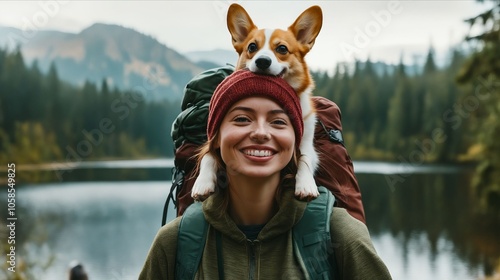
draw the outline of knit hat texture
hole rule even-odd
[[[289,117],[294,129],[296,137],[296,145],[299,146],[303,133],[303,125],[302,112],[299,99],[296,93],[290,85],[283,79],[279,77],[259,74],[254,73],[248,70],[237,70],[222,81],[218,86],[211,97],[207,127],[207,135],[208,139],[212,139],[219,128],[224,117],[233,104],[245,98],[259,96],[269,98],[281,106]]]

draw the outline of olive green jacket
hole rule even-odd
[[[210,226],[207,235],[207,240],[200,265],[194,279],[218,279],[217,258],[215,235],[215,229],[222,233],[222,251],[225,279],[307,279],[303,262],[299,262],[294,254],[291,229],[302,217],[307,203],[296,199],[292,190],[282,192],[282,199],[278,201],[279,209],[275,215],[264,227],[259,234],[257,240],[252,242],[247,239],[227,213],[221,213],[220,207],[222,199],[221,195],[213,195],[203,202],[203,211]],[[389,272],[372,245],[368,231],[365,225],[352,217],[344,209],[335,207],[330,221],[331,229],[332,246],[336,263],[337,274],[336,279],[391,279]],[[139,278],[140,280],[151,279],[174,279],[176,253],[177,247],[177,234],[181,218],[177,218],[159,230],[152,245]]]

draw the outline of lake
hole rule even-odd
[[[16,197],[18,218],[16,240],[24,246],[16,253],[34,263],[31,274],[38,279],[67,279],[67,267],[73,259],[83,263],[91,279],[137,279],[151,243],[160,226],[163,206],[170,187],[170,161],[140,161],[136,164],[127,161],[117,165],[100,163],[100,167],[89,165],[81,168],[73,167],[72,178],[86,177],[91,172],[95,181],[65,181],[57,183],[35,184],[19,186]],[[438,165],[404,166],[400,164],[356,162],[355,168],[362,193],[368,226],[376,249],[389,268],[394,279],[431,279],[476,280],[492,273],[500,258],[500,232],[498,220],[476,219],[470,188],[471,173],[469,169]],[[136,171],[147,179],[139,180],[132,175]],[[135,181],[113,181],[124,176]],[[1,209],[2,223],[5,219],[5,209]],[[173,218],[174,210],[170,209],[168,220]]]

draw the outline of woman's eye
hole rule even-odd
[[[277,119],[277,120],[272,121],[272,124],[284,126],[285,125],[287,125],[287,122],[286,121],[281,119]]]
[[[237,117],[233,119],[234,122],[241,123],[249,121],[249,119],[245,117]]]

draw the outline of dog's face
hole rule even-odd
[[[312,82],[304,57],[310,50],[314,44],[316,38],[320,31],[322,24],[322,12],[320,7],[316,6],[311,7],[302,13],[287,30],[275,29],[258,29],[251,19],[247,12],[238,4],[232,4],[228,10],[227,25],[232,37],[232,43],[239,56],[236,68],[238,69],[247,68],[251,71],[270,75],[281,76],[299,93],[303,92]]]

